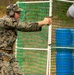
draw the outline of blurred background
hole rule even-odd
[[[19,65],[24,65],[23,68],[24,66],[23,70],[24,68],[23,72],[27,74],[25,75],[32,75],[30,74],[35,75],[45,75],[45,70],[46,72],[45,67],[47,67],[43,65],[46,65],[47,52],[45,51],[37,51],[39,52],[35,51],[27,51],[26,49],[24,54],[23,54],[24,56],[22,57],[22,53],[20,51],[22,50],[19,50],[20,57],[17,58],[20,58],[19,61],[21,58],[23,58],[21,61],[23,61],[25,62],[21,64]],[[67,10],[72,3],[65,2],[61,2],[56,0],[53,0],[53,7],[52,5],[53,10],[52,13],[53,17],[52,20],[53,18],[52,35],[52,47],[53,47],[56,46],[55,34],[55,30],[58,28],[68,28],[73,29],[74,27],[74,20],[67,17],[66,14]],[[18,37],[19,41],[23,41],[19,39],[21,39],[22,38],[21,35],[24,36],[26,40],[29,39],[27,40],[29,41],[24,41],[24,45],[26,45],[22,47],[29,47],[27,46],[31,47],[35,47],[33,46],[40,48],[46,48],[47,46],[47,37],[48,39],[47,34],[47,28],[44,27],[43,30],[45,33],[41,32],[42,33],[26,33],[24,34],[26,35],[22,35],[25,33],[22,33],[20,35],[20,32],[17,34],[21,36]],[[40,1],[42,0],[40,0],[4,0],[0,1],[0,16],[1,18],[4,14],[5,16],[5,10],[6,6],[7,6],[12,3],[16,3],[18,1]],[[51,75],[56,75],[56,55],[57,51],[56,53],[56,48],[54,49],[52,48],[51,51],[52,51],[51,64],[52,62],[51,67]],[[46,1],[47,0],[43,0],[42,1]],[[38,64],[35,63],[38,62]],[[39,66],[38,67],[38,68],[35,67]],[[42,40],[37,40],[40,39]],[[20,44],[22,44],[21,42]],[[18,61],[20,62],[20,63],[22,62]],[[25,66],[24,64],[25,63]]]
[[[3,0],[1,1],[0,2],[0,17],[1,17],[5,14],[5,10],[6,6],[7,6],[12,3],[16,3],[18,1],[47,1],[45,0]]]

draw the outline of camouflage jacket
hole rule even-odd
[[[15,18],[10,18],[6,16],[2,17],[4,18],[0,18],[0,49],[3,50],[1,49],[6,50],[13,50],[13,46],[16,40],[17,36],[17,31],[29,32],[34,31],[40,31],[41,29],[41,27],[38,27],[38,23],[32,23],[20,22],[14,19]]]

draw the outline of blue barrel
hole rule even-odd
[[[72,39],[72,47],[74,47],[74,29],[71,29],[71,33]]]
[[[70,47],[71,45],[71,30],[67,28],[60,28],[56,29],[56,46],[63,47]],[[64,51],[69,51],[69,50],[65,48],[63,49],[61,49],[63,48],[57,49],[57,52],[62,51],[66,52]]]
[[[72,54],[68,52],[58,52],[56,55],[56,75],[72,75]]]
[[[72,68],[73,74],[74,75],[74,52],[72,52],[72,62],[73,70]]]
[[[72,39],[72,47],[74,47],[74,29],[71,29]],[[74,75],[74,49],[72,49],[72,59],[73,63],[72,61],[73,65],[73,75]]]

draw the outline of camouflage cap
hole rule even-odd
[[[14,12],[19,12],[23,10],[16,5],[18,4],[14,4],[7,6],[6,9],[9,13],[12,9]]]

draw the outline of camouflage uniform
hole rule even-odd
[[[34,31],[40,31],[41,29],[41,27],[38,27],[38,23],[30,23],[20,22],[16,20],[12,17],[5,16],[2,18],[0,18],[0,75],[24,75],[20,72],[18,63],[16,59],[15,58],[13,51],[13,46],[16,40],[17,36],[17,31],[29,32]]]

